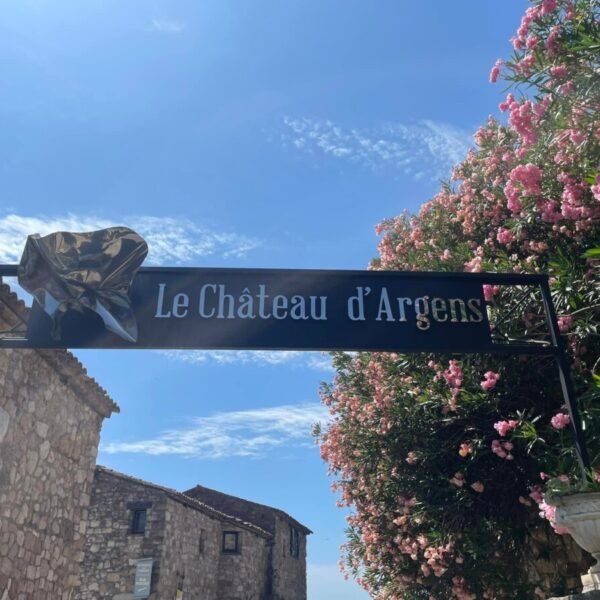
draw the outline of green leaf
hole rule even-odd
[[[586,251],[583,255],[584,258],[600,258],[600,248],[594,248]]]

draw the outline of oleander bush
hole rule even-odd
[[[596,475],[592,469],[584,479],[577,465],[569,414],[564,404],[555,363],[549,357],[480,355],[461,356],[381,353],[334,354],[335,380],[321,391],[333,419],[318,435],[323,457],[328,463],[341,504],[352,508],[342,567],[377,599],[529,599],[566,591],[566,573],[558,567],[574,561],[565,532],[553,523],[554,508],[542,498],[547,485],[593,487]],[[489,79],[507,82],[509,92],[497,118],[491,118],[475,135],[476,146],[454,170],[450,181],[414,215],[402,214],[379,225],[379,256],[371,263],[371,269],[488,272],[548,273],[561,331],[569,353],[593,468],[600,468],[600,289],[598,278],[600,235],[600,4],[595,0],[534,0],[528,8],[513,41],[513,57],[495,64]],[[535,291],[503,286],[485,286],[484,293],[491,324],[509,307],[519,305],[503,325],[504,340],[545,338],[540,300]],[[546,529],[552,531],[542,549],[538,543]],[[557,567],[544,570],[544,561]]]

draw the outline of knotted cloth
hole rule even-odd
[[[137,342],[138,330],[136,320],[129,295],[130,284],[148,252],[148,247],[144,239],[131,229],[124,227],[111,227],[103,230],[82,233],[58,232],[42,237],[38,234],[28,236],[18,271],[18,281],[22,288],[30,293],[53,321],[52,336],[56,340],[61,338],[61,319],[68,310],[83,312],[90,310],[98,314],[109,331],[132,343]]]

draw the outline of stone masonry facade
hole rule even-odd
[[[293,559],[284,551],[289,545],[290,522],[301,527],[303,532],[310,532],[306,528],[276,509],[271,532],[245,519],[227,514],[213,506],[185,494],[131,477],[97,466],[90,505],[81,582],[74,595],[74,600],[133,600],[137,564],[140,559],[153,559],[150,593],[147,597],[151,600],[177,599],[179,594],[186,600],[306,600],[306,545],[304,540]],[[144,532],[136,531],[136,511],[144,511]],[[233,548],[226,547],[225,539],[235,543]]]
[[[78,583],[86,528],[87,514],[100,431],[103,420],[119,409],[106,394],[86,373],[80,363],[69,352],[57,350],[5,350],[0,351],[0,600],[71,600],[73,587]],[[27,319],[28,310],[3,283],[0,287],[0,329],[7,330],[19,327],[22,319]]]
[[[272,545],[269,559],[270,599],[275,600],[306,600],[307,595],[306,580],[306,543],[310,530],[283,511],[278,509],[250,501],[198,485],[184,493],[210,506],[217,507],[224,512],[245,521],[250,522],[262,528],[271,535]]]

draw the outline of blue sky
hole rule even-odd
[[[249,2],[222,0],[88,0],[84,1],[6,0],[0,5],[0,262],[18,262],[26,234],[60,230],[85,231],[116,223],[136,228],[150,243],[149,264],[197,266],[363,269],[376,252],[375,225],[382,219],[420,206],[470,147],[473,130],[496,110],[504,90],[486,83],[496,57],[510,55],[510,40],[526,2],[363,0],[256,0]],[[336,567],[345,524],[310,432],[312,422],[327,418],[318,401],[319,382],[331,380],[328,357],[313,353],[82,351],[77,354],[123,409],[105,424],[99,461],[107,466],[181,490],[198,483],[284,509],[315,531],[309,542],[309,600],[357,599],[366,597],[355,584],[344,582]]]

